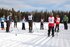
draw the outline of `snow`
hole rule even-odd
[[[26,30],[21,30],[22,28],[22,23],[20,22],[19,21],[17,25],[19,26],[16,28],[14,28],[14,24],[12,21],[10,28],[10,32],[6,33],[5,30],[1,30],[0,28],[0,47],[70,47],[70,29],[66,30],[64,30],[64,25],[62,24],[60,24],[60,32],[59,33],[55,33],[55,36],[53,37],[49,36],[51,37],[47,37],[48,25],[49,24],[45,22],[44,25],[44,30],[40,30],[40,23],[39,22],[37,23],[34,22],[33,25],[33,33],[29,33],[28,26],[28,25],[27,21],[25,25],[26,27],[25,26]],[[68,28],[70,28],[70,24],[68,24]],[[4,23],[5,25],[6,28],[6,23]]]

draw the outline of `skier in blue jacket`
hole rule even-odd
[[[0,19],[1,25],[1,29],[4,30],[4,23],[6,19],[5,20],[5,16],[2,16]]]

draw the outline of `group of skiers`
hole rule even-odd
[[[6,23],[6,32],[10,32],[9,31],[11,20],[11,16],[13,15],[9,14],[6,18],[3,14],[3,17],[0,18],[1,25],[1,29],[4,30],[5,29],[4,24],[5,21]]]
[[[52,31],[52,37],[54,37],[54,32],[57,32],[55,31],[59,32],[59,29],[60,19],[59,15],[56,15],[56,18],[54,18],[53,13],[49,16],[48,21],[48,36],[50,36],[50,31]],[[54,29],[54,27],[55,27],[55,28]],[[56,29],[57,29],[57,30],[56,31]]]
[[[52,37],[54,37],[54,32],[59,32],[59,28],[60,20],[61,20],[59,16],[60,15],[56,15],[56,17],[53,16],[53,14],[52,12],[48,18],[48,38],[50,35],[51,30],[52,32]],[[1,26],[2,31],[4,28],[4,23],[6,20],[6,32],[9,32],[10,25],[12,21],[12,16],[11,18],[12,14],[10,14],[6,17],[4,16],[0,18]],[[30,34],[32,31],[33,25],[32,27],[33,23],[33,15],[31,14],[29,14],[28,17],[29,29]],[[62,21],[64,24],[64,29],[68,30],[66,29],[68,29],[68,24],[67,26],[68,20],[68,18],[65,14]],[[44,21],[44,17],[42,16],[41,18],[40,29],[44,29],[44,23],[43,25]],[[22,30],[25,30],[25,16],[23,16],[22,21]],[[17,16],[15,16],[14,23],[14,27],[17,27]]]
[[[53,13],[49,16],[48,21],[48,36],[50,36],[50,32],[52,29],[52,37],[54,37],[54,32],[59,32],[59,28],[60,20],[61,20],[59,16],[60,15],[56,15],[56,17],[53,16]],[[62,22],[64,23],[64,29],[67,30],[68,29],[68,25],[67,24],[69,19],[68,19],[67,15],[64,15]]]

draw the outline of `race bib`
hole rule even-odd
[[[54,23],[54,17],[50,18],[49,16],[49,23]]]
[[[57,18],[56,22],[60,22],[60,18]]]
[[[32,20],[32,16],[28,16],[28,19],[31,20]]]

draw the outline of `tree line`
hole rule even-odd
[[[2,17],[4,15],[6,18],[11,12],[12,14],[12,18],[14,21],[16,15],[18,19],[18,21],[21,21],[23,16],[25,16],[26,21],[28,21],[28,15],[31,13],[33,16],[33,21],[36,22],[40,22],[41,17],[44,17],[44,22],[47,22],[48,20],[49,15],[50,17],[50,13],[52,12],[54,17],[56,17],[56,15],[59,15],[61,19],[62,22],[62,20],[64,15],[67,15],[69,19],[68,23],[69,22],[70,24],[70,11],[61,11],[57,10],[59,11],[54,10],[56,11],[52,10],[53,11],[49,12],[47,10],[45,11],[39,11],[35,10],[37,11],[27,12],[15,11],[14,8],[10,9],[8,9],[0,8],[0,17]]]

